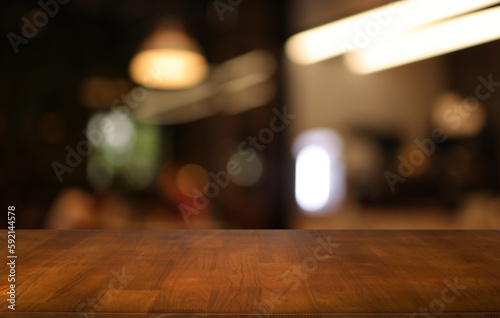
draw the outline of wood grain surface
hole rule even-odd
[[[4,263],[0,267],[1,317],[135,317],[212,316],[235,317],[240,315],[294,317],[348,316],[361,315],[365,317],[402,316],[413,318],[432,318],[439,314],[445,317],[500,317],[500,231],[383,231],[337,230],[333,231],[293,230],[131,230],[124,231],[98,230],[73,231],[17,230],[16,238],[16,312],[7,309],[8,277],[6,231],[0,233]]]

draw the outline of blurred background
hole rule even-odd
[[[402,228],[500,228],[500,40],[497,1],[479,1],[460,11],[466,1],[440,1],[418,13],[401,1],[363,0],[188,0],[124,0],[18,0],[0,4],[2,38],[0,52],[0,196],[1,207],[16,206],[17,228],[89,229],[94,228],[367,228],[383,229]],[[374,52],[389,66],[381,66],[368,55]],[[472,23],[478,27],[459,29],[460,21]],[[400,61],[407,52],[419,56]],[[451,44],[437,53],[428,50]],[[365,16],[357,14],[382,7]],[[316,29],[326,23],[330,28]]]

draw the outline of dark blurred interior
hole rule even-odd
[[[299,65],[288,59],[284,44],[293,34],[388,4],[381,0],[266,1],[262,0],[158,0],[138,1],[94,0],[4,1],[0,7],[3,39],[0,50],[0,201],[3,207],[16,206],[18,228],[423,228],[500,228],[500,40],[494,40],[364,76],[349,71],[340,55],[309,65]],[[188,71],[192,84],[160,87],[154,71],[165,77],[182,71],[180,63],[144,71],[151,82],[138,83],[131,60],[159,44],[163,49],[194,52],[198,68]],[[172,31],[168,43],[154,42],[154,35],[165,29]]]

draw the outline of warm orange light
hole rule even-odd
[[[176,49],[154,49],[140,52],[133,58],[130,64],[130,75],[133,81],[137,83],[148,87],[160,89],[182,89],[194,86],[202,82],[206,77],[208,70],[207,62],[203,56],[199,53],[192,51]]]
[[[194,164],[189,164],[182,167],[177,174],[177,185],[180,191],[185,195],[189,197],[194,198],[201,196],[203,193],[205,185],[209,183],[209,176],[206,170],[202,167],[198,165]]]
[[[129,72],[133,81],[141,85],[152,88],[169,90],[189,88],[200,83],[206,78],[208,71],[208,67],[207,62],[197,41],[186,33],[181,22],[170,20],[164,20],[159,22],[150,34],[142,43],[137,53],[132,59],[129,66]]]
[[[432,112],[432,120],[435,127],[441,129],[451,138],[455,138],[472,137],[476,135],[484,128],[486,121],[486,113],[483,106],[479,102],[478,100],[470,96],[465,98],[457,93],[448,91],[440,94],[436,100]]]

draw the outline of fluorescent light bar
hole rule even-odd
[[[380,41],[390,39],[419,27],[445,19],[487,7],[499,3],[500,0],[402,0],[371,10],[321,26],[296,34],[287,41],[285,49],[288,56],[292,61],[298,64],[312,64],[357,49],[361,49]]]
[[[500,6],[484,10],[446,21],[434,24],[422,29],[391,40],[380,43],[361,50],[351,52],[346,55],[344,60],[349,68],[354,72],[360,74],[366,74],[398,66],[444,54],[491,41],[500,39]]]

